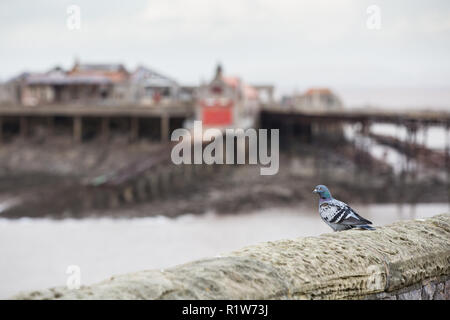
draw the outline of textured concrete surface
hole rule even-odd
[[[247,247],[220,257],[196,261],[161,271],[151,270],[116,276],[97,284],[75,290],[64,288],[57,288],[18,294],[14,299],[348,299],[363,298],[396,299],[448,298],[450,267],[450,215],[446,214],[423,220],[401,221],[385,227],[380,227],[375,231],[365,231],[353,230],[312,237],[263,243]]]

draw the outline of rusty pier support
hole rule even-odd
[[[446,172],[447,190],[447,194],[448,198],[447,203],[448,201],[449,211],[450,209],[450,124],[448,121],[445,127],[445,162]]]
[[[101,139],[103,142],[107,142],[109,140],[110,130],[110,121],[109,117],[105,117],[101,119]]]
[[[0,145],[3,144],[3,117],[0,117]]]
[[[129,138],[130,142],[136,142],[139,137],[139,119],[136,117],[131,117],[130,122],[130,136]]]
[[[20,122],[19,125],[20,137],[24,139],[25,139],[28,133],[28,120],[26,116],[21,116],[19,122]]]
[[[160,127],[161,131],[160,135],[161,137],[161,142],[165,143],[169,141],[170,122],[170,119],[168,114],[167,113],[163,113],[161,116],[161,123]]]
[[[79,116],[75,116],[73,119],[73,138],[74,142],[79,143],[83,142],[82,141],[82,118]]]

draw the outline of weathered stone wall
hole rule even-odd
[[[431,279],[427,279],[417,284],[410,286],[406,287],[402,289],[391,292],[383,292],[367,296],[366,299],[387,300],[450,300],[450,277],[445,276]]]
[[[196,261],[164,270],[152,270],[112,277],[103,282],[76,290],[57,288],[16,295],[17,299],[218,299],[402,299],[449,299],[450,291],[450,214],[436,216],[432,218],[398,222],[388,226],[380,227],[375,231],[363,231],[355,230],[326,234],[319,236],[263,243],[247,247],[220,257]]]

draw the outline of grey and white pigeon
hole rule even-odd
[[[371,226],[372,222],[358,215],[350,206],[343,202],[333,198],[328,188],[324,185],[317,185],[313,191],[315,193],[319,195],[319,213],[323,221],[329,225],[334,231],[340,231],[355,228],[359,228],[367,230],[375,230],[375,228]]]

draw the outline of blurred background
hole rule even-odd
[[[213,256],[261,241],[316,235],[332,231],[320,219],[313,190],[317,184],[326,184],[335,197],[350,204],[359,213],[379,226],[403,219],[423,218],[450,211],[450,3],[446,1],[237,1],[176,0],[126,1],[14,1],[0,2],[0,49],[2,60],[0,74],[0,298],[6,298],[19,291],[66,285],[68,265],[80,266],[82,284],[89,284],[117,274],[153,268],[162,269],[195,259]],[[172,147],[171,134],[177,128],[191,128],[193,120],[201,120],[205,128],[279,129],[279,171],[276,175],[260,176],[260,165],[173,164],[170,157]]]

